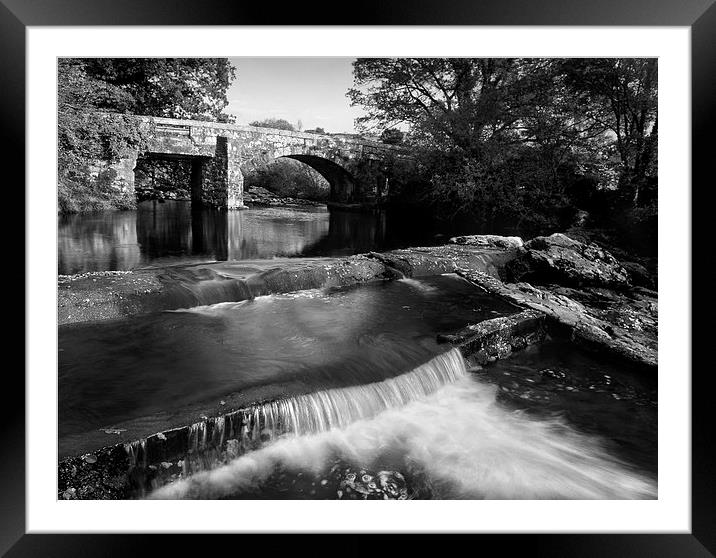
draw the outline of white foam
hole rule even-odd
[[[558,419],[538,420],[504,408],[496,402],[496,388],[468,376],[441,388],[435,393],[400,408],[386,410],[373,418],[355,422],[344,428],[336,428],[319,434],[284,437],[259,450],[247,454],[217,469],[200,473],[157,490],[151,498],[215,498],[260,485],[278,465],[290,470],[320,471],[332,455],[367,466],[388,451],[403,454],[406,463],[426,473],[433,482],[434,497],[440,498],[495,499],[656,499],[656,482],[608,454],[599,439],[578,433]]]

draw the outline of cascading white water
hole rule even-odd
[[[312,434],[336,428],[342,428],[358,420],[370,418],[387,409],[399,407],[433,393],[443,385],[450,383],[467,374],[463,357],[458,349],[451,349],[408,373],[379,382],[345,388],[331,389],[271,402],[257,406],[253,410],[253,425],[260,425],[261,431],[272,436],[288,432],[300,435]]]
[[[315,434],[335,428],[342,428],[358,420],[370,418],[385,410],[402,406],[432,393],[447,383],[453,382],[467,374],[463,358],[458,348],[439,355],[408,373],[379,382],[343,388],[330,389],[259,404],[221,416],[208,418],[190,425],[187,430],[187,457],[182,460],[185,474],[215,467],[228,458],[232,458],[258,447],[281,436]],[[147,466],[147,439],[124,444],[131,468]]]
[[[336,457],[362,467],[381,467],[387,455],[398,456],[405,467],[428,477],[434,498],[503,499],[652,499],[657,496],[655,479],[638,471],[611,455],[600,439],[577,432],[559,418],[539,419],[505,408],[496,401],[497,387],[467,375],[461,353],[455,349],[400,377],[367,386],[328,391],[269,404],[254,410],[256,422],[264,421],[280,431],[288,428],[297,435],[282,437],[255,451],[251,451],[218,468],[193,475],[153,491],[150,498],[219,498],[260,488],[276,470],[321,472]]]
[[[405,278],[398,279],[398,281],[411,287],[423,293],[427,293],[436,292],[437,288],[423,281],[416,279],[403,277]],[[456,278],[460,276],[455,275]]]

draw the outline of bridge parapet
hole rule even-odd
[[[322,141],[332,144],[342,144],[347,146],[364,147],[376,152],[389,153],[407,157],[412,156],[410,149],[403,146],[393,145],[367,139],[346,137],[342,135],[313,133],[235,124],[159,117],[137,116],[136,118],[144,122],[153,123],[157,129],[169,130],[176,129],[191,129],[193,134],[201,135],[203,129],[207,135],[217,135],[246,137],[246,134],[255,134],[259,137],[274,136],[280,136],[292,138],[298,140],[305,140],[311,143]]]

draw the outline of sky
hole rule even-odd
[[[304,130],[319,127],[330,133],[354,132],[354,119],[362,114],[360,109],[351,106],[346,94],[353,83],[352,66],[353,58],[306,58],[272,57],[254,58],[230,58],[236,69],[236,78],[227,92],[229,103],[224,112],[236,115],[236,124],[247,124],[253,121],[268,118],[283,118],[295,125],[299,119]]]

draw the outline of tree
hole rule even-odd
[[[249,125],[259,127],[279,129],[284,130],[295,131],[295,127],[291,123],[284,119],[274,118],[267,118],[263,120],[251,122]]]
[[[152,116],[206,120],[217,120],[228,103],[226,93],[235,76],[235,69],[227,58],[98,58],[84,60],[85,71],[90,78],[101,81],[125,91],[132,100],[129,106],[119,107],[112,102],[98,104],[96,108],[121,112],[125,109],[136,114]]]
[[[126,113],[154,116],[187,117],[202,119],[230,119],[222,111],[227,104],[226,91],[235,74],[227,59],[89,59],[61,58],[58,62],[58,193],[60,210],[64,212],[98,209],[133,207],[134,199],[120,196],[111,186],[111,171],[107,169],[97,172],[97,162],[113,163],[130,152],[143,150],[148,138],[135,119]]]
[[[420,171],[427,178],[423,188],[415,193],[418,200],[435,205],[443,215],[469,214],[482,220],[498,221],[507,217],[518,222],[530,214],[528,209],[554,214],[563,204],[564,155],[553,147],[562,143],[557,139],[561,131],[548,107],[555,105],[555,68],[549,61],[534,59],[359,59],[354,64],[355,87],[348,92],[353,104],[360,104],[368,114],[357,122],[362,127],[371,122],[389,129],[400,123],[410,126],[411,143],[422,152],[419,158]],[[543,207],[534,206],[537,200]]]
[[[651,181],[656,179],[658,119],[657,78],[657,59],[631,58],[627,59],[571,59],[564,62],[563,68],[569,84],[578,96],[580,107],[605,129],[610,130],[614,135],[616,147],[622,166],[620,183],[623,188],[628,189],[634,206],[638,205],[641,190]]]
[[[381,133],[380,139],[382,143],[394,145],[402,144],[404,140],[404,133],[400,130],[396,128],[388,128]]]
[[[538,95],[545,90],[536,85],[549,77],[537,61],[513,59],[446,59],[442,58],[402,59],[359,59],[354,62],[355,87],[348,91],[352,104],[362,106],[368,113],[357,120],[360,128],[371,122],[388,129],[400,123],[407,124],[425,140],[442,147],[457,148],[469,153],[491,138],[505,136],[515,132],[524,114],[523,109],[539,102]]]
[[[402,59],[360,59],[354,62],[354,87],[347,92],[353,104],[362,106],[367,115],[357,120],[359,128],[408,126],[412,146],[419,151],[418,170],[424,180],[413,182],[414,200],[434,205],[443,216],[463,214],[494,222],[509,220],[517,224],[532,220],[541,228],[560,227],[576,207],[570,197],[573,185],[589,174],[602,186],[631,183],[648,168],[655,169],[655,67],[644,61],[533,59]],[[615,154],[620,152],[625,172],[619,172]]]
[[[133,105],[133,99],[129,93],[121,88],[97,79],[87,74],[85,60],[61,58],[58,62],[58,204],[61,212],[103,209],[114,207],[124,208],[131,206],[109,187],[112,178],[102,171],[93,177],[91,173],[92,165],[99,161],[116,161],[128,150],[141,148],[147,140],[137,122],[121,114]],[[119,111],[98,119],[96,112],[98,107],[113,106]]]

